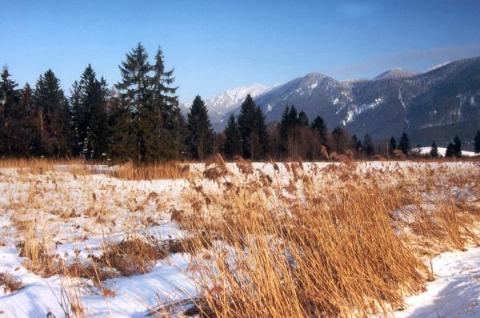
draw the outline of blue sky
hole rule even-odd
[[[118,66],[128,51],[141,41],[153,55],[159,45],[164,50],[167,66],[174,67],[181,100],[189,103],[197,93],[208,98],[228,88],[253,83],[278,84],[313,71],[321,72],[341,80],[372,77],[389,68],[401,67],[417,71],[425,70],[436,64],[460,58],[480,55],[480,0],[366,1],[304,1],[270,0],[257,1],[205,0],[137,1],[129,0],[107,1],[73,0],[45,1],[0,0],[0,64],[6,64],[17,81],[22,84],[27,81],[33,84],[41,73],[51,67],[61,80],[66,92],[88,63],[112,85],[119,80]]]

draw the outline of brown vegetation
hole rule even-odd
[[[133,180],[144,180],[167,179],[184,179],[190,177],[190,170],[188,164],[182,164],[175,162],[167,162],[162,164],[142,165],[136,165],[130,162],[119,166],[111,172],[112,176],[122,179]]]

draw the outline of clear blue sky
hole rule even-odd
[[[189,103],[196,93],[208,98],[228,88],[251,83],[277,84],[313,71],[321,72],[339,79],[368,78],[389,68],[401,67],[417,71],[424,70],[435,64],[459,58],[480,55],[480,0],[354,1],[263,0],[255,1],[206,0],[136,1],[132,0],[106,1],[41,0],[24,1],[0,0],[0,63],[8,66],[15,79],[22,84],[27,81],[33,84],[41,73],[51,67],[61,80],[66,92],[88,63],[112,85],[119,79],[118,66],[127,51],[141,41],[152,54],[159,45],[163,48],[167,65],[174,67],[181,100]]]

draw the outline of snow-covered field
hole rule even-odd
[[[222,192],[216,181],[201,177],[205,166],[197,164],[189,168],[196,177],[189,179],[138,181],[117,179],[105,173],[108,169],[99,167],[86,174],[77,174],[67,166],[58,166],[55,170],[36,173],[10,168],[0,168],[0,285],[0,317],[46,317],[49,312],[56,317],[73,316],[100,317],[144,317],[160,305],[181,303],[181,306],[168,307],[174,316],[181,316],[180,310],[187,307],[181,300],[195,299],[201,292],[196,282],[196,271],[191,262],[191,254],[168,248],[170,243],[188,237],[189,233],[182,229],[175,216],[189,209],[194,190],[203,187],[201,191]],[[427,284],[426,292],[406,298],[406,310],[391,313],[396,317],[480,317],[480,248],[473,247],[465,251],[444,252],[431,260],[435,280]],[[147,270],[126,275],[115,267],[100,283],[81,275],[67,275],[69,267],[77,263],[87,267],[99,263],[109,247],[135,238],[144,238],[167,246],[166,253],[154,260]],[[395,177],[388,178],[396,173],[413,174],[418,170],[444,171],[453,176],[479,174],[479,164],[472,162],[432,163],[404,162],[370,162],[357,164],[356,170],[367,174],[383,172],[381,182],[395,182]],[[243,182],[268,175],[278,187],[287,189],[292,183],[292,176],[287,164],[254,163],[252,175],[244,175],[236,164],[228,164],[229,180],[237,178]],[[440,189],[462,202],[478,202],[478,183],[474,181],[461,187],[456,184]],[[328,179],[329,169],[340,164],[330,163],[303,163],[303,172],[321,182]],[[56,269],[47,274],[34,265],[27,255],[36,255],[43,263],[42,255],[48,255],[50,263],[68,270],[60,272]],[[21,288],[10,288],[8,282],[2,281],[2,276],[21,284]],[[430,265],[430,257],[425,257],[425,262]],[[283,194],[288,197],[286,189]]]
[[[424,156],[429,156],[431,151],[431,147],[421,147],[419,148],[414,148],[412,149],[412,153],[417,153]],[[472,151],[468,151],[462,150],[462,156],[469,157],[479,156],[480,154],[476,153]],[[442,157],[445,157],[446,151],[446,147],[438,147],[438,155]]]

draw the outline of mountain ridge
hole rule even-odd
[[[387,71],[370,80],[352,81],[339,81],[325,74],[313,72],[291,80],[252,97],[265,113],[267,122],[278,121],[286,105],[294,105],[300,111],[304,111],[311,120],[318,115],[322,116],[330,129],[340,125],[359,136],[369,133],[374,139],[385,139],[391,136],[398,136],[404,131],[412,135],[412,141],[428,145],[433,140],[443,144],[457,134],[464,139],[470,139],[475,129],[480,129],[480,57],[451,62],[420,74],[402,70],[395,72]],[[240,104],[223,114],[223,124],[230,114],[238,114]],[[223,125],[216,122],[216,130],[222,129]]]

